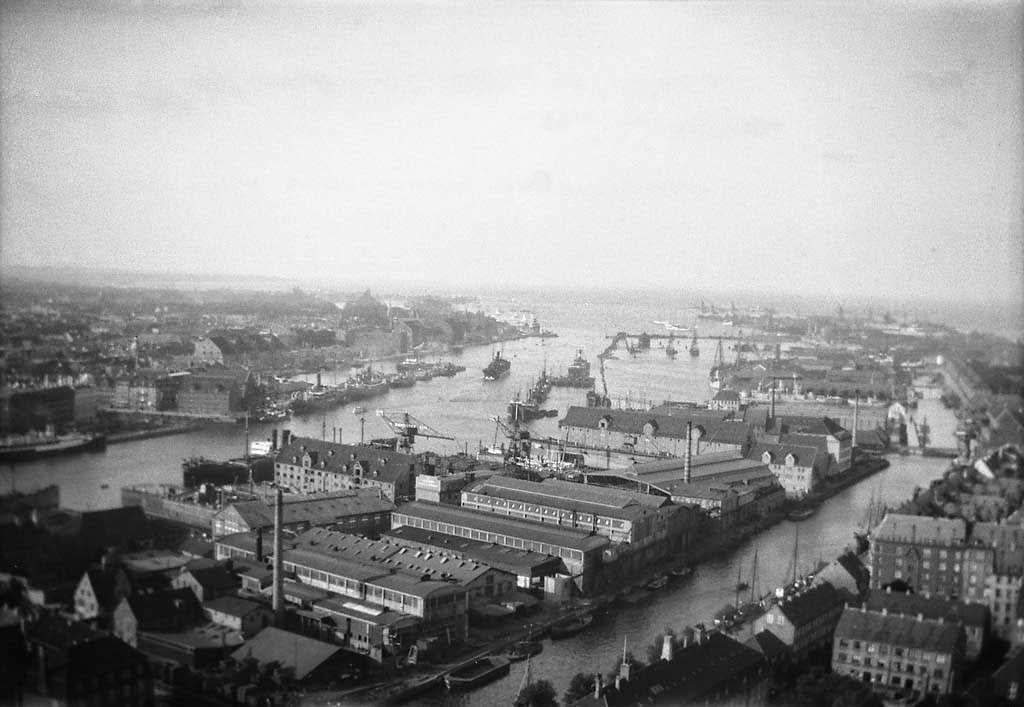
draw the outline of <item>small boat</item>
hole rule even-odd
[[[423,677],[413,678],[402,682],[390,689],[388,693],[384,696],[384,704],[393,705],[404,704],[417,697],[433,689],[441,683],[441,676],[436,674]]]
[[[668,575],[661,575],[648,582],[645,586],[648,590],[657,591],[665,588],[668,583]]]
[[[367,412],[367,408],[363,406],[357,406],[352,409],[352,414],[363,414]]]
[[[505,655],[507,659],[513,662],[521,661],[538,654],[543,651],[543,644],[538,641],[526,640],[517,642]]]
[[[567,638],[582,632],[593,623],[593,616],[589,614],[584,615],[567,619],[555,624],[551,626],[550,635],[553,640]]]
[[[818,510],[812,506],[806,506],[801,508],[795,509],[786,514],[787,519],[791,521],[797,522],[805,520],[811,517]]]
[[[468,690],[491,681],[508,674],[510,670],[510,662],[507,658],[492,656],[485,656],[460,667],[445,675],[445,683],[449,690]]]

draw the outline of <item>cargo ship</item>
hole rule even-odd
[[[590,362],[583,356],[582,350],[578,350],[577,356],[569,367],[567,375],[563,376],[558,376],[549,378],[551,385],[559,387],[586,388],[592,388],[596,379],[590,375]]]
[[[18,435],[7,439],[0,447],[0,463],[27,461],[39,458],[83,451],[99,451],[106,448],[106,436],[97,434],[68,433],[61,435],[23,436]]]
[[[497,380],[509,374],[510,369],[510,362],[502,357],[502,354],[499,350],[488,365],[483,369],[484,379],[491,381]]]

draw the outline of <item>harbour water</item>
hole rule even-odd
[[[873,494],[894,506],[943,472],[949,460],[914,456],[892,456],[890,468],[831,498],[815,515],[799,524],[784,521],[716,560],[700,566],[694,574],[636,606],[616,609],[613,615],[578,636],[558,642],[545,641],[545,650],[531,661],[533,676],[550,680],[561,696],[575,672],[610,669],[627,638],[630,649],[642,658],[648,646],[665,628],[710,621],[715,611],[732,599],[738,571],[749,582],[755,549],[758,553],[757,594],[782,585],[791,574],[795,533],[799,527],[798,570],[808,571],[820,560],[832,559],[853,542],[852,531],[860,525]],[[389,436],[389,431],[374,409],[405,410],[458,441],[421,440],[416,447],[448,453],[494,443],[494,415],[504,416],[506,404],[518,391],[524,394],[545,364],[549,372],[561,373],[581,348],[598,376],[596,357],[616,330],[658,332],[654,319],[692,325],[692,313],[659,311],[652,306],[639,309],[627,302],[569,308],[541,300],[491,302],[490,307],[533,309],[544,327],[559,332],[559,338],[520,340],[499,345],[512,363],[510,376],[495,382],[482,381],[481,370],[492,356],[493,347],[467,347],[462,355],[445,357],[468,367],[453,378],[439,378],[365,402],[368,412],[357,416],[349,406],[327,413],[278,423],[297,434],[319,437],[326,426],[328,440],[340,426],[343,442],[359,440],[361,416],[365,419],[365,438]],[[243,454],[245,435],[242,427],[224,425],[181,435],[112,445],[103,452],[43,460],[0,469],[0,489],[27,491],[55,483],[60,485],[63,505],[80,510],[118,506],[120,486],[144,483],[180,483],[182,459],[200,455],[219,459]],[[703,339],[699,358],[687,355],[688,336],[682,334],[676,345],[681,351],[674,360],[664,354],[665,341],[656,340],[651,350],[632,358],[624,350],[606,364],[609,391],[613,399],[650,400],[705,400],[708,396],[708,375],[716,341]],[[442,691],[426,699],[430,704],[509,704],[521,680],[524,664],[515,664],[509,676],[465,695],[448,695]],[[954,417],[936,400],[923,400],[917,416],[928,416],[934,446],[953,446]],[[570,404],[583,404],[585,391],[555,387],[546,407],[558,407],[561,416]],[[557,417],[531,422],[530,429],[535,436],[558,435]],[[734,335],[733,327],[696,322],[703,336]],[[272,425],[253,425],[251,439],[268,438]],[[344,379],[350,371],[327,372],[325,382]],[[734,356],[726,342],[727,357]]]

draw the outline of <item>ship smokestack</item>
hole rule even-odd
[[[855,404],[851,447],[857,447],[857,438],[859,422],[859,390],[855,390]]]
[[[276,492],[274,519],[273,552],[274,550],[273,567],[273,601],[272,605],[274,613],[275,623],[280,627],[283,623],[283,573],[282,540],[283,510],[283,492],[279,487]]]
[[[684,460],[684,483],[689,484],[691,480],[692,448],[692,419],[687,424],[686,453]]]

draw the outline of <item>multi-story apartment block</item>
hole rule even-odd
[[[421,462],[414,456],[365,445],[348,445],[307,438],[294,438],[282,447],[275,458],[275,482],[303,493],[329,492],[356,489],[380,489],[388,499],[411,498],[414,494],[415,476],[423,471]]]
[[[871,589],[879,589],[898,579],[911,586],[917,592],[957,599],[962,594],[964,553],[967,539],[966,523],[961,519],[947,519],[889,513],[873,533],[870,553]]]
[[[887,697],[908,697],[916,700],[928,694],[949,694],[959,687],[964,656],[964,632],[961,623],[925,618],[920,614],[915,617],[847,607],[843,613],[834,632],[832,664],[833,672],[870,684],[873,690]]]

